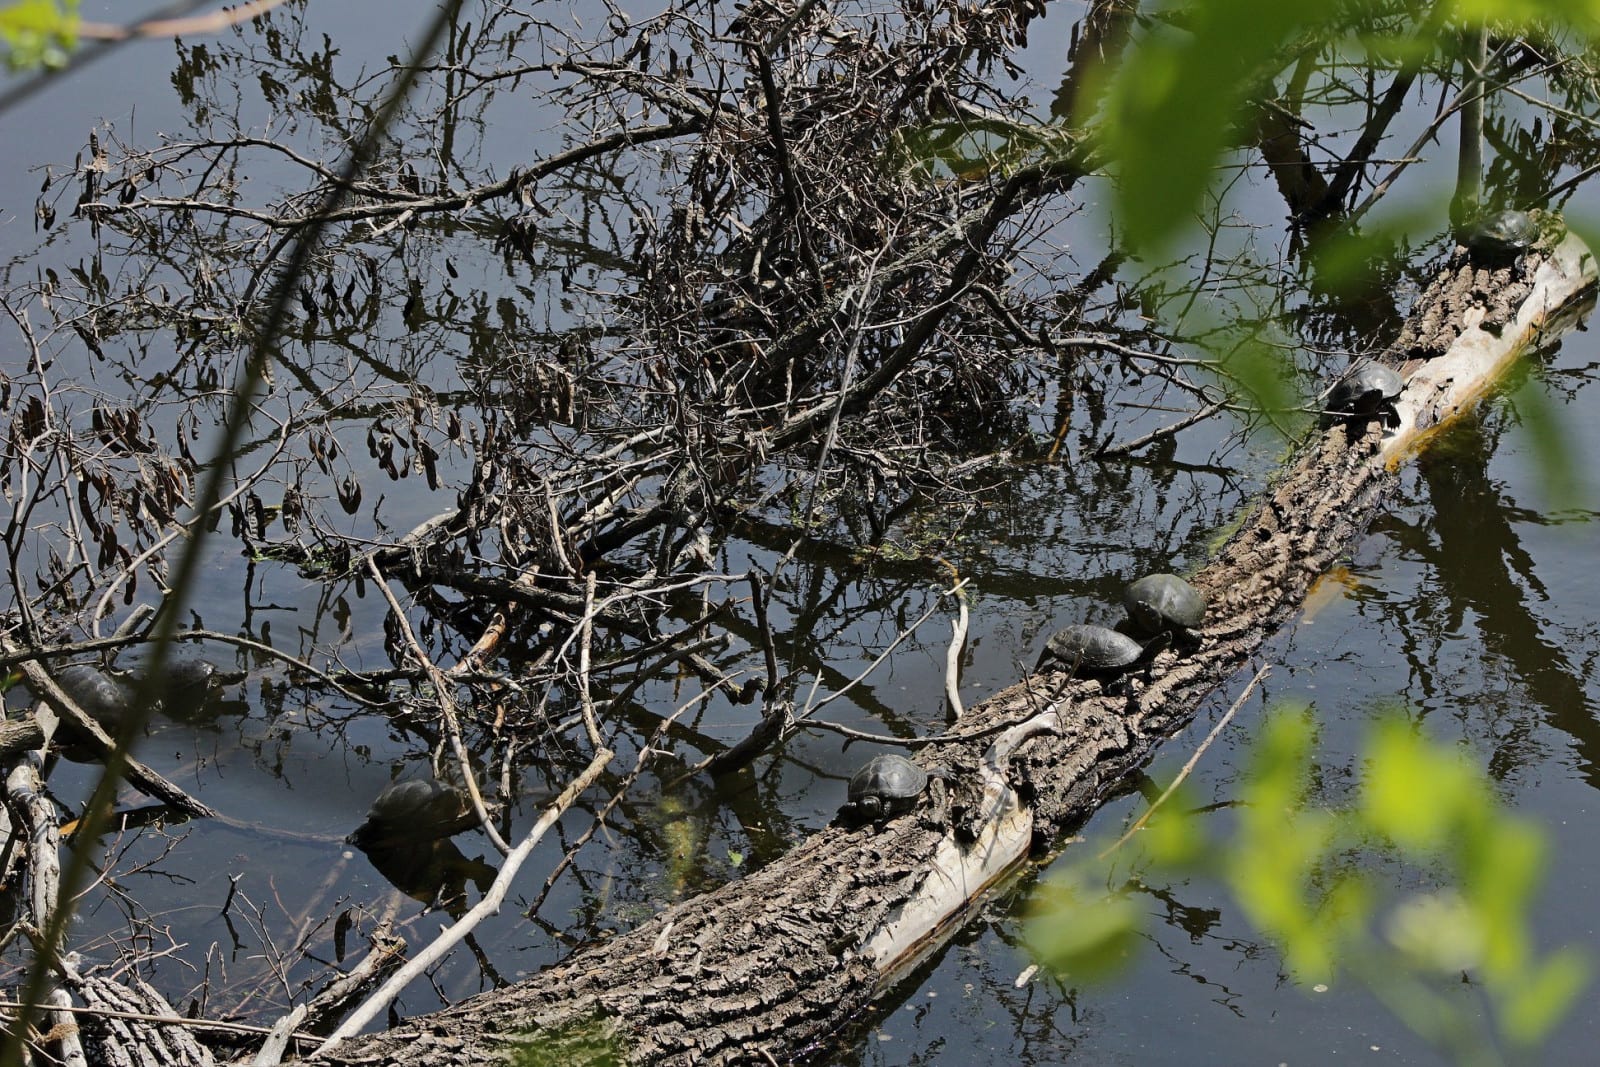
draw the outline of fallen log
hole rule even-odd
[[[1398,403],[1400,426],[1336,424],[1315,436],[1193,582],[1211,595],[1199,648],[1161,652],[1148,676],[1109,686],[1048,673],[1025,679],[967,712],[955,743],[938,745],[936,762],[957,772],[954,794],[877,828],[830,825],[772,864],[703,896],[675,905],[626,935],[587,948],[533,978],[322,1051],[316,1062],[347,1064],[472,1064],[506,1059],[531,1042],[576,1059],[598,1040],[611,1039],[630,1062],[657,1064],[776,1062],[801,1058],[842,1022],[865,1011],[888,981],[963,919],[992,882],[1091,812],[1158,744],[1188,723],[1202,698],[1228,679],[1303,602],[1310,585],[1361,535],[1403,457],[1486,389],[1517,354],[1546,340],[1595,288],[1594,261],[1581,242],[1569,237],[1547,255],[1531,255],[1524,265],[1491,271],[1458,258],[1418,305],[1433,325],[1408,329],[1386,357],[1409,381]]]

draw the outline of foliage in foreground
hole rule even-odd
[[[1029,942],[1044,963],[1067,980],[1097,978],[1128,962],[1145,918],[1129,891],[1151,880],[1212,875],[1227,885],[1240,914],[1279,946],[1289,972],[1306,986],[1334,981],[1341,968],[1364,983],[1407,1025],[1462,1064],[1496,1063],[1496,1048],[1532,1051],[1552,1032],[1590,980],[1590,962],[1571,944],[1542,955],[1535,948],[1531,919],[1544,865],[1545,837],[1538,827],[1504,809],[1486,776],[1461,755],[1425,739],[1402,717],[1379,720],[1365,747],[1365,776],[1349,803],[1334,809],[1308,804],[1316,730],[1307,710],[1272,715],[1251,757],[1237,800],[1238,823],[1230,838],[1209,840],[1204,819],[1175,805],[1157,812],[1139,839],[1148,862],[1139,875],[1110,890],[1113,849],[1046,882],[1030,925]],[[1383,886],[1382,858],[1423,867],[1430,887],[1395,894]],[[1478,989],[1483,1013],[1459,996],[1464,984]]]
[[[69,55],[77,47],[78,0],[14,0],[0,7],[0,46],[3,46],[5,63],[12,71],[31,70],[41,67],[54,69],[65,65]]]

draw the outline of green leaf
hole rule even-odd
[[[1457,20],[1463,24],[1491,23],[1498,32],[1509,32],[1521,27],[1537,26],[1542,21],[1557,20],[1592,33],[1600,28],[1600,5],[1591,0],[1455,0]]]
[[[1483,968],[1490,980],[1517,981],[1533,955],[1528,918],[1544,866],[1545,847],[1543,835],[1536,828],[1502,816],[1476,833],[1463,844],[1462,881],[1467,898],[1480,910],[1488,938]]]
[[[1187,223],[1214,175],[1214,169],[1229,141],[1240,140],[1234,130],[1244,100],[1273,70],[1270,61],[1296,33],[1319,24],[1335,6],[1330,0],[1303,0],[1297,4],[1276,0],[1231,0],[1184,7],[1184,28],[1158,25],[1133,49],[1113,79],[1106,98],[1101,140],[1118,173],[1115,214],[1134,247],[1157,251]]]
[[[1147,823],[1139,839],[1154,863],[1168,869],[1180,869],[1190,867],[1210,853],[1211,847],[1203,823],[1190,812],[1194,800],[1181,785],[1168,796],[1163,805]]]
[[[1087,890],[1076,874],[1059,875],[1040,885],[1028,924],[1028,941],[1042,964],[1057,974],[1079,980],[1104,979],[1127,964],[1143,924],[1143,915],[1124,894]]]
[[[1397,716],[1383,720],[1374,728],[1364,789],[1362,793],[1363,816],[1370,827],[1403,849],[1432,852],[1445,846],[1448,836],[1460,826],[1465,811],[1480,811],[1488,799],[1475,770],[1454,752],[1437,748],[1418,735],[1409,722]]]
[[[1481,913],[1453,890],[1445,890],[1414,895],[1395,907],[1387,919],[1387,938],[1414,969],[1442,974],[1457,974],[1477,967],[1485,955],[1488,936],[1481,921]]]
[[[1282,413],[1299,407],[1301,399],[1292,376],[1290,364],[1283,357],[1284,346],[1276,347],[1257,337],[1246,337],[1222,357],[1222,365],[1231,379],[1248,394],[1253,410]]]
[[[41,66],[58,67],[65,64],[69,52],[76,48],[79,22],[77,0],[14,0],[0,6],[0,44],[4,44],[6,64],[13,70],[30,70]]]
[[[1542,965],[1525,977],[1523,982],[1507,996],[1503,1006],[1504,1014],[1503,1024],[1507,1037],[1524,1047],[1538,1045],[1568,1012],[1590,981],[1592,969],[1585,954],[1574,945],[1552,952]]]

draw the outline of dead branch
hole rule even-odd
[[[60,833],[54,804],[44,795],[41,771],[44,761],[44,751],[37,749],[22,754],[15,762],[6,777],[7,809],[21,814],[26,823],[29,898],[33,928],[41,930],[48,926],[52,915],[62,904],[60,897]],[[71,1007],[70,995],[57,979],[45,986],[42,997],[45,1018],[50,1021],[49,1039],[55,1043],[61,1061],[71,1067],[86,1067],[86,1061],[76,1022],[64,1009]]]
[[[371,950],[356,968],[327,985],[310,1000],[298,1005],[274,1024],[252,1062],[255,1067],[274,1067],[279,1064],[291,1041],[307,1044],[318,1044],[321,1039],[297,1032],[310,1021],[343,1013],[354,999],[388,972],[400,966],[406,946],[404,940],[395,936],[384,925],[369,936]]]
[[[363,1029],[401,993],[408,984],[439,960],[485,918],[496,913],[521,866],[543,835],[604,770],[615,754],[608,749],[600,748],[583,773],[567,786],[514,849],[509,852],[491,888],[477,904],[388,980],[337,1028],[312,1055],[320,1056]]]

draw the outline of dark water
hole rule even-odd
[[[1376,709],[1401,703],[1441,742],[1464,747],[1491,774],[1504,801],[1543,824],[1552,841],[1549,881],[1537,921],[1543,946],[1572,942],[1600,948],[1591,917],[1600,845],[1590,818],[1600,765],[1595,478],[1574,497],[1556,497],[1516,396],[1498,397],[1405,469],[1400,490],[1350,557],[1346,582],[1267,647],[1274,675],[1225,732],[1191,779],[1200,804],[1226,806],[1267,703],[1308,698],[1321,726],[1317,765],[1332,780],[1357,776],[1365,727]],[[437,739],[424,723],[380,716],[289,679],[278,664],[252,653],[208,646],[206,655],[247,678],[226,688],[214,723],[155,723],[140,755],[229,818],[111,835],[112,889],[90,894],[73,946],[95,960],[131,947],[162,954],[145,970],[178,1005],[266,1022],[340,954],[336,919],[392,920],[415,947],[442,923],[343,841],[385,782],[422,771]],[[1353,983],[1314,993],[1286,975],[1278,952],[1243,920],[1223,888],[1202,880],[1146,883],[1149,934],[1128,975],[1115,984],[1078,987],[1044,975],[1013,984],[1030,962],[1021,915],[1032,889],[1032,871],[1001,892],[954,942],[884,1000],[882,1015],[837,1054],[839,1064],[988,1063],[1437,1063],[1436,1055]],[[936,539],[972,584],[973,632],[963,672],[970,704],[1021,675],[1054,624],[1111,619],[1121,582],[1144,569],[1186,569],[1204,560],[1206,541],[1249,501],[1283,454],[1283,440],[1230,425],[1196,428],[1166,456],[1100,465],[1083,456],[1108,428],[1079,410],[1063,455],[992,488],[963,522],[936,512],[903,539]],[[812,730],[731,782],[666,787],[672,767],[646,774],[619,806],[614,833],[589,845],[530,918],[544,878],[602,800],[569,815],[525,869],[510,902],[433,976],[450,999],[537,971],[598,931],[628,927],[662,907],[767,861],[833,816],[849,774],[869,753]],[[0,136],[30,148],[0,175],[4,250],[12,284],[90,254],[83,227],[40,237],[25,232],[43,162],[69,163],[102,117],[129,143],[200,123],[168,78],[176,51],[167,42],[138,44],[0,118]],[[838,690],[929,605],[948,578],[918,552],[868,562],[827,540],[802,551],[772,607],[795,669],[820,676],[819,695]],[[272,564],[247,565],[220,539],[195,608],[209,627],[251,636],[322,664],[333,654],[352,667],[384,667],[382,599],[356,583],[329,590]],[[408,332],[396,306],[372,324],[305,343],[306,364],[340,406],[328,423],[354,443],[367,425],[360,403],[404,403],[418,381],[448,398],[483,351],[473,328]],[[843,724],[911,736],[943,728],[944,610],[857,689],[819,714]],[[1569,456],[1599,456],[1600,355],[1581,332],[1533,366],[1523,387],[1555,409]],[[341,71],[379,70],[430,4],[312,4],[303,42],[314,51],[328,33]],[[507,273],[498,259],[466,240],[446,247],[463,293],[474,286],[538,305],[553,322],[567,314],[551,277]],[[453,491],[385,478],[361,447],[348,447],[354,476],[385,498],[383,519],[401,531],[452,504]],[[502,169],[524,160],[524,126],[508,98],[469,133],[472,155]],[[159,332],[121,366],[83,362],[79,383],[114,394],[132,375],[177,362],[181,345]],[[1111,425],[1130,438],[1171,416],[1133,410],[1172,401],[1149,384],[1127,383],[1108,397]],[[1148,773],[1165,783],[1235,696],[1242,679],[1210,700],[1193,727],[1164,747]],[[520,765],[513,829],[528,827],[562,776],[533,762]],[[1555,1035],[1546,1062],[1586,1062],[1600,1022],[1580,1007]],[[747,733],[755,712],[726,702],[712,705],[697,729],[727,743]],[[1146,802],[1133,794],[1109,803],[1082,832],[1113,838]],[[728,546],[722,567],[733,574],[787,546],[751,535]],[[94,769],[59,764],[49,786],[68,808],[85,796]],[[463,835],[453,864],[468,879],[496,855],[480,835]],[[437,292],[451,287],[429,254],[408,249],[401,262]],[[670,709],[686,696],[668,679],[641,690],[641,706]],[[266,124],[275,111],[249,86],[237,98],[242,121]],[[205,44],[221,57],[261,47],[255,29]],[[438,1006],[439,994],[418,982],[398,1005],[408,1015]],[[1074,242],[1091,243],[1097,227],[1089,216],[1064,225]],[[1274,218],[1269,189],[1236,194]],[[1060,60],[1045,34],[1035,34],[1043,69]],[[1399,870],[1396,884],[1427,886],[1428,871]],[[225,62],[208,75],[219,87],[240,76]],[[286,180],[267,164],[256,181]]]

